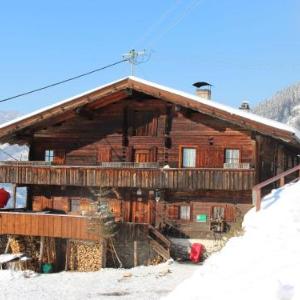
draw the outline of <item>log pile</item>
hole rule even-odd
[[[93,271],[97,271],[105,266],[106,254],[106,245],[105,241],[95,242],[84,241],[74,240],[70,240],[67,252],[68,260],[68,269],[72,271],[88,272]]]
[[[0,235],[0,254],[2,254],[6,251],[5,250],[7,243],[7,237],[6,235],[2,235],[1,237]]]
[[[23,268],[29,269],[34,271],[38,271],[38,266],[39,266],[38,262],[39,252],[39,240],[37,237],[25,236],[10,236],[9,239],[9,247],[8,252],[14,254],[19,253],[23,253],[28,257],[32,259],[23,266]]]

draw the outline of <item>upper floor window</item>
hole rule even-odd
[[[45,150],[45,161],[48,162],[53,162],[54,158],[54,150]]]
[[[240,162],[240,150],[238,149],[225,149],[225,163],[235,164],[239,164]]]
[[[182,167],[185,168],[191,168],[196,167],[196,148],[187,147],[183,147],[182,150]]]

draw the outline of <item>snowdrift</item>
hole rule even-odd
[[[285,300],[300,300],[300,182],[297,183],[290,184],[280,189],[275,190],[264,198],[261,211],[257,213],[252,209],[245,217],[243,225],[246,233],[240,237],[232,238],[220,252],[213,255],[188,279],[180,284],[166,299],[190,299],[217,300],[221,299],[240,300],[257,299],[270,300],[274,299]]]

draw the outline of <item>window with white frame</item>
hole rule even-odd
[[[191,168],[196,167],[196,148],[189,147],[186,147],[182,148],[182,167],[185,168]]]
[[[53,162],[54,158],[54,150],[45,150],[45,161],[48,162]]]
[[[238,149],[225,149],[225,163],[236,164],[240,163],[240,150]]]
[[[191,210],[189,205],[183,205],[181,206],[180,207],[180,212],[179,216],[180,220],[190,220],[190,214]]]

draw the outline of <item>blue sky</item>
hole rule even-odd
[[[248,99],[254,106],[258,101],[270,96],[278,90],[300,80],[300,0],[251,0],[186,0],[118,1],[114,0],[56,1],[15,1],[2,1],[0,11],[0,83],[0,99],[4,98],[85,72],[119,60],[124,53],[133,48],[140,50],[145,48],[152,52],[150,60],[137,68],[137,76],[181,90],[193,92],[192,82],[205,80],[213,84],[213,98],[219,102],[234,106],[238,106],[242,100]],[[25,113],[130,74],[128,64],[123,64],[95,74],[54,88],[5,103],[0,103],[0,110],[15,110]]]

